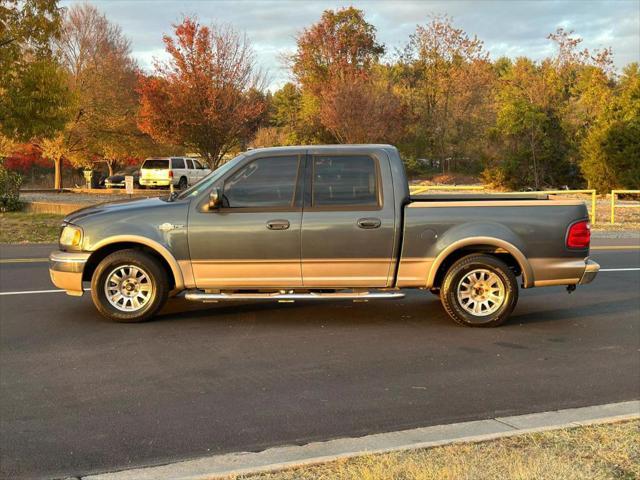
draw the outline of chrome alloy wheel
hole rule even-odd
[[[138,266],[130,265],[120,265],[111,271],[107,276],[104,287],[105,296],[110,304],[118,310],[124,312],[134,312],[142,309],[152,300],[154,293],[153,285],[148,274]]]
[[[459,283],[457,289],[457,296],[460,306],[467,312],[474,316],[487,316],[495,312],[504,304],[506,295],[505,286],[501,278],[492,271],[485,269],[477,269],[470,272],[463,277]]]

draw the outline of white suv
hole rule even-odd
[[[150,158],[145,160],[142,165],[140,171],[140,177],[139,184],[144,187],[175,185],[180,189],[184,189],[196,183],[210,173],[210,169],[204,167],[200,160],[186,157],[164,157],[160,158]]]

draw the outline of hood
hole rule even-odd
[[[154,208],[170,205],[167,201],[157,197],[147,198],[129,200],[128,199],[89,206],[73,212],[63,219],[66,222],[76,224],[83,219],[92,216],[116,213],[132,213],[138,210],[150,208]]]

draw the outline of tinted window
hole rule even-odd
[[[292,205],[296,185],[298,166],[298,156],[288,156],[284,157],[273,157],[259,159],[250,163],[242,168],[224,183],[225,205],[232,208],[237,207],[286,207]]]
[[[141,168],[148,169],[168,169],[169,167],[169,161],[166,159],[147,159],[143,164]]]
[[[192,169],[194,168],[193,165],[192,160],[188,159],[186,161],[187,167],[188,169]]]
[[[313,206],[328,206],[345,205],[374,206],[378,204],[376,169],[373,158],[363,156],[315,156],[313,162]]]
[[[180,158],[172,158],[172,168],[175,169],[183,169],[185,168],[185,164],[184,159]]]
[[[200,162],[196,160],[193,160],[193,162],[195,166],[196,169],[204,169],[204,168]]]

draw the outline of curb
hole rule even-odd
[[[442,425],[372,435],[356,438],[344,438],[298,446],[287,446],[268,449],[261,452],[240,452],[213,456],[150,467],[138,468],[80,477],[84,480],[151,480],[160,479],[183,480],[201,480],[238,475],[253,474],[321,463],[363,455],[433,447],[456,443],[477,442],[530,433],[563,428],[621,421],[640,418],[640,400],[514,416],[498,417],[492,419]]]

